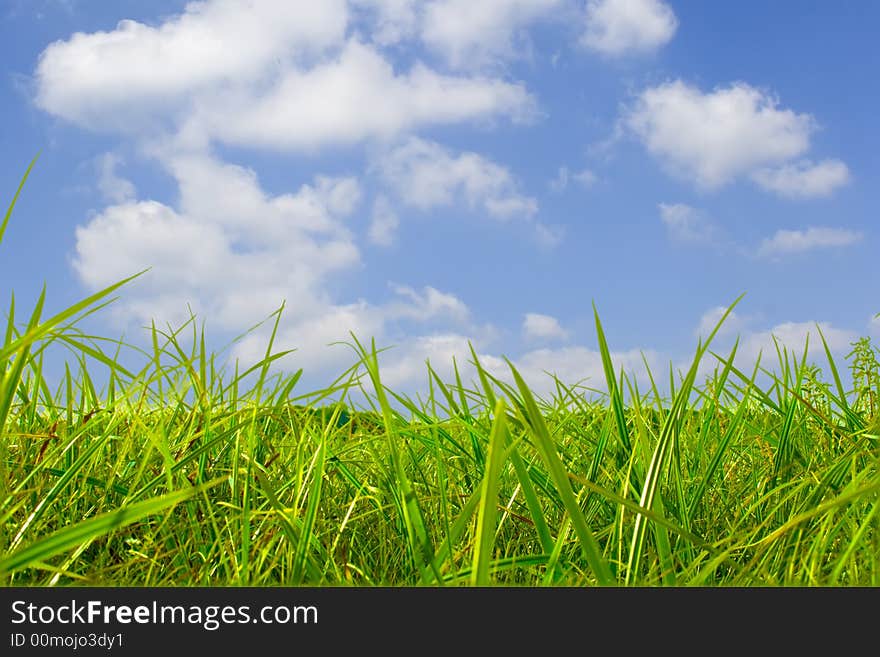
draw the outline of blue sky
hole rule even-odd
[[[392,348],[381,361],[387,383],[410,391],[423,386],[426,359],[446,374],[453,356],[466,361],[468,339],[489,365],[503,370],[501,356],[510,357],[537,389],[549,387],[548,370],[567,380],[602,380],[591,307],[597,304],[617,362],[639,374],[643,355],[654,368],[683,363],[722,306],[747,293],[719,337],[719,347],[741,336],[744,365],[777,338],[797,349],[818,323],[839,356],[861,335],[880,337],[877,254],[878,166],[878,3],[616,0],[486,0],[180,1],[6,0],[0,8],[3,71],[0,185],[10,200],[24,168],[38,150],[42,154],[13,216],[0,256],[0,292],[31,300],[45,281],[55,308],[145,267],[153,268],[96,321],[98,330],[138,341],[148,321],[179,323],[192,306],[219,347],[287,302],[278,346],[299,350],[284,362],[319,385],[353,362],[349,350],[325,345],[354,333]],[[264,349],[266,333],[257,329],[232,354],[253,361]]]

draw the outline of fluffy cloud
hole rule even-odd
[[[470,327],[470,311],[460,298],[427,285],[419,289],[401,285],[392,286],[390,298],[378,303],[338,300],[330,293],[332,277],[360,265],[360,253],[344,219],[360,207],[361,191],[356,179],[319,176],[293,194],[267,195],[253,170],[223,163],[202,154],[168,153],[162,161],[178,182],[180,203],[176,209],[155,201],[129,201],[110,206],[76,230],[75,270],[87,288],[98,289],[148,267],[150,271],[130,286],[120,303],[118,317],[124,322],[178,324],[188,318],[190,309],[208,320],[212,328],[238,333],[249,329],[286,303],[274,348],[296,350],[286,365],[306,368],[310,375],[336,374],[355,361],[352,350],[329,344],[351,340],[350,331],[361,339],[402,345],[395,353],[419,354],[439,328],[463,327],[480,334],[478,327]],[[249,333],[236,344],[232,355],[251,363],[262,357],[268,338],[269,326]],[[401,373],[409,366],[402,362],[396,366]]]
[[[549,315],[534,313],[527,313],[524,318],[522,329],[524,335],[529,339],[566,339],[568,336],[568,332],[562,328],[557,319]]]
[[[372,41],[382,46],[391,46],[411,37],[417,32],[420,14],[418,0],[351,0],[351,4],[354,8],[364,10],[372,20],[370,24],[371,28],[370,32]]]
[[[441,376],[448,377],[452,370],[452,357],[456,356],[460,364],[469,358],[466,336],[453,332],[439,332],[435,329],[424,332],[405,331],[402,323],[415,322],[423,326],[427,324],[465,327],[471,329],[467,322],[469,311],[461,301],[452,295],[427,287],[420,292],[404,287],[395,289],[398,297],[384,304],[371,304],[365,301],[343,305],[329,304],[308,316],[296,317],[285,322],[275,341],[276,350],[297,349],[289,358],[287,366],[302,367],[310,374],[317,372],[336,375],[355,362],[355,353],[343,345],[352,341],[351,333],[363,343],[375,338],[378,349],[388,349],[380,355],[381,375],[384,383],[400,389],[407,389],[422,383],[426,375],[425,360],[431,358]],[[265,329],[248,334],[235,348],[234,356],[245,362],[255,362],[264,354],[269,332]]]
[[[386,153],[377,164],[379,172],[389,186],[404,203],[422,210],[453,204],[461,199],[472,208],[480,208],[492,217],[504,220],[516,217],[530,219],[537,213],[538,207],[535,198],[524,196],[518,191],[516,182],[509,170],[473,152],[465,152],[457,156],[439,144],[417,138],[411,138],[403,144]]]
[[[567,385],[581,384],[597,390],[606,390],[604,371],[600,352],[583,346],[574,346],[555,349],[539,349],[530,351],[515,359],[514,363],[527,383],[537,391],[547,393],[556,391],[552,377],[554,376]],[[621,352],[612,352],[611,356],[615,369],[619,372],[621,368],[633,379],[643,382],[648,380],[645,364],[647,362],[653,373],[660,371],[665,367],[659,354],[651,350],[630,350]]]
[[[685,204],[667,204],[661,203],[658,205],[661,215],[661,219],[672,239],[678,242],[689,243],[707,243],[713,241],[717,232],[713,223],[699,210]]]
[[[330,144],[346,144],[372,138],[385,138],[426,125],[442,125],[506,116],[525,122],[536,117],[535,100],[522,85],[482,75],[461,76],[443,75],[417,62],[409,70],[398,72],[375,47],[346,34],[349,23],[347,4],[341,0],[318,3],[224,0],[189,3],[184,11],[155,27],[123,20],[114,31],[78,34],[49,46],[42,54],[35,71],[36,103],[48,112],[94,130],[153,136],[177,135],[178,142],[191,148],[208,146],[212,141],[274,149],[303,150]]]
[[[444,381],[454,381],[453,358],[457,365],[464,384],[479,385],[468,342],[473,345],[481,364],[491,375],[511,385],[515,385],[510,369],[502,357],[494,354],[480,341],[470,340],[461,333],[447,332],[420,336],[380,355],[380,367],[383,383],[397,390],[424,386],[427,379],[426,361],[430,361],[432,367]],[[578,384],[597,390],[605,390],[605,376],[600,353],[583,345],[553,349],[545,348],[530,351],[510,360],[535,394],[550,397],[557,392],[553,376],[568,386]],[[617,371],[623,368],[627,375],[643,383],[649,382],[642,354],[653,371],[661,371],[664,366],[660,355],[652,351],[629,350],[610,354]]]
[[[722,306],[717,306],[705,312],[701,317],[697,327],[694,332],[694,335],[699,338],[707,338],[716,327],[729,308]],[[744,327],[746,323],[745,319],[738,315],[735,311],[731,311],[718,329],[716,336],[735,335]]]
[[[641,93],[634,105],[624,117],[624,125],[641,139],[647,149],[674,175],[693,181],[703,189],[715,189],[743,176],[768,167],[778,167],[803,154],[809,149],[811,135],[815,128],[815,121],[810,115],[779,108],[777,99],[744,83],[738,83],[706,93],[679,80],[646,89]]]
[[[482,0],[475,2],[468,0],[433,0],[425,5],[421,37],[427,46],[443,55],[453,67],[470,67],[487,65],[500,58],[511,56],[515,51],[514,45],[522,36],[521,30],[530,23],[563,5],[563,0]]]
[[[825,160],[817,164],[805,160],[773,169],[762,169],[753,173],[752,178],[763,188],[772,191],[789,198],[802,198],[825,197],[830,196],[837,188],[846,184],[849,180],[849,170],[845,163],[838,160]]]
[[[808,361],[818,362],[825,360],[825,354],[819,333],[820,329],[832,353],[843,354],[849,349],[851,343],[857,339],[858,335],[852,331],[835,327],[829,322],[805,321],[807,322],[786,322],[777,325],[768,330],[750,333],[744,339],[736,360],[754,364],[760,352],[764,367],[772,368],[777,364],[776,345],[800,358],[809,341]]]
[[[776,257],[798,253],[821,248],[843,247],[854,244],[862,239],[862,235],[854,230],[820,227],[812,227],[805,230],[778,230],[773,236],[762,241],[757,252],[760,257]]]
[[[135,198],[136,191],[132,182],[120,176],[117,172],[117,168],[122,162],[120,157],[112,153],[106,153],[96,159],[95,163],[98,176],[97,187],[103,198],[111,203],[121,203]]]
[[[231,82],[263,78],[274,63],[321,52],[344,38],[347,21],[345,0],[326,0],[318,3],[300,0],[281,3],[270,0],[254,0],[246,4],[235,0],[214,0],[189,3],[182,14],[166,19],[158,28],[129,20],[121,21],[115,30],[74,34],[68,41],[56,41],[41,54],[36,70],[37,104],[48,112],[88,127],[100,129],[125,129],[157,111],[164,114],[198,92]]]
[[[189,139],[204,139],[205,134],[226,142],[282,150],[313,149],[323,145],[354,143],[373,137],[386,139],[405,131],[428,125],[450,124],[508,114],[516,120],[527,121],[534,115],[534,100],[522,85],[481,77],[470,78],[441,75],[418,63],[406,74],[396,74],[390,63],[372,47],[353,41],[346,45],[337,58],[305,71],[292,69],[286,72],[269,91],[255,98],[252,89],[235,89],[200,103],[183,130]]]
[[[102,287],[149,266],[153,269],[131,288],[126,313],[138,320],[179,320],[185,313],[187,303],[193,303],[224,328],[240,329],[267,315],[285,299],[296,301],[298,313],[324,303],[321,290],[326,275],[358,264],[359,252],[341,218],[353,208],[359,194],[355,180],[319,177],[312,185],[303,185],[297,193],[268,197],[260,187],[252,170],[221,163],[204,155],[176,155],[166,163],[180,186],[180,208],[176,210],[155,201],[129,202],[111,206],[77,229],[75,268],[83,282],[91,288]]]
[[[348,218],[362,209],[364,190],[356,178],[316,176],[291,193],[267,193],[252,170],[224,162],[213,154],[217,144],[311,153],[326,146],[395,139],[424,127],[503,118],[527,122],[536,116],[536,101],[521,84],[483,73],[443,74],[422,63],[393,63],[382,48],[417,36],[456,68],[458,56],[494,58],[510,56],[523,28],[562,0],[485,2],[470,11],[490,34],[474,35],[472,20],[455,26],[451,2],[418,3],[407,0],[331,0],[319,3],[260,0],[204,0],[151,25],[125,20],[109,31],[77,34],[51,44],[41,55],[34,74],[37,106],[58,117],[94,131],[119,133],[172,176],[180,190],[175,204],[136,199],[134,187],[117,174],[118,158],[110,155],[101,161],[100,189],[111,204],[77,227],[74,268],[82,283],[94,290],[148,267],[150,271],[130,285],[118,309],[123,322],[178,322],[188,319],[190,308],[223,332],[243,332],[287,302],[275,348],[297,348],[295,365],[326,371],[351,361],[351,352],[325,345],[357,335],[399,345],[404,358],[451,353],[446,345],[463,346],[460,330],[487,335],[487,329],[470,325],[468,308],[457,297],[432,287],[395,286],[386,300],[340,299],[332,279],[363,264]],[[393,189],[404,206],[423,208],[462,203],[500,220],[525,219],[547,241],[560,239],[561,231],[536,223],[537,201],[521,192],[509,170],[474,153],[454,154],[436,144],[413,139],[396,152],[411,182],[440,185],[440,196],[418,196],[386,178],[388,193],[374,196],[366,238],[379,246],[393,243],[399,219],[390,199]],[[253,360],[262,356],[267,335],[261,328],[237,343],[234,355]],[[375,29],[365,35],[351,17],[368,15]]]
[[[375,200],[373,207],[370,226],[368,232],[368,239],[374,244],[381,246],[390,246],[394,243],[396,231],[399,225],[399,218],[386,197],[382,195]]]
[[[678,21],[672,9],[665,3],[660,0],[588,0],[586,12],[586,30],[581,39],[582,44],[605,55],[614,56],[652,51],[666,44],[673,38],[678,26]]]
[[[381,374],[383,382],[393,388],[403,389],[421,386],[427,381],[428,373],[426,362],[430,362],[431,366],[446,383],[454,380],[454,362],[458,366],[460,375],[468,382],[476,379],[475,369],[469,364],[472,359],[469,346],[470,339],[459,333],[435,333],[415,337],[380,356]],[[475,347],[482,364],[493,371],[504,371],[505,365],[501,359],[487,354],[482,354],[477,343]]]
[[[452,294],[444,293],[430,286],[426,286],[420,294],[408,286],[393,285],[392,289],[402,301],[389,304],[385,309],[384,313],[386,317],[396,319],[407,318],[419,321],[425,321],[437,318],[447,318],[459,323],[467,321],[469,314],[469,310],[463,302]]]
[[[738,346],[734,361],[735,367],[749,376],[758,362],[763,370],[780,375],[779,353],[788,355],[789,363],[795,358],[799,363],[807,346],[807,364],[816,364],[825,369],[827,359],[819,332],[823,335],[836,362],[843,359],[858,336],[856,332],[835,326],[831,322],[823,321],[781,322],[769,328],[746,329],[746,324],[752,323],[752,319],[736,316],[730,328],[723,327],[710,347],[710,351],[723,358],[730,356],[734,337],[738,338]],[[722,365],[720,361],[710,353],[701,361],[698,373],[698,380],[702,380]],[[707,326],[715,314],[720,320],[720,309],[712,309],[704,315]],[[760,386],[767,386],[771,380],[759,371],[757,378]],[[676,367],[682,371],[691,364],[682,360]],[[708,336],[707,331],[700,334],[704,338]]]

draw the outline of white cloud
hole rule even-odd
[[[566,234],[565,227],[560,225],[545,224],[540,222],[535,222],[535,238],[538,246],[547,249],[551,249],[557,246],[563,242]]]
[[[695,337],[706,339],[716,327],[728,309],[726,306],[716,306],[703,314],[694,333]],[[740,332],[746,324],[746,320],[734,311],[731,311],[719,328],[716,336],[721,337],[727,335],[734,335]]]
[[[421,294],[409,287],[400,285],[393,285],[392,289],[400,297],[407,300],[406,302],[396,302],[388,305],[384,310],[384,316],[395,319],[404,318],[422,321],[440,318],[446,318],[459,323],[467,321],[469,314],[469,310],[463,302],[452,294],[442,292],[430,286],[426,286]]]
[[[662,220],[671,238],[676,241],[686,243],[707,243],[713,240],[717,231],[711,221],[699,210],[685,204],[669,204],[661,203],[657,205],[660,210]]]
[[[672,9],[665,3],[659,0],[588,0],[586,12],[586,30],[581,39],[582,44],[605,55],[614,56],[652,51],[657,49],[669,42],[673,38],[678,26],[678,21]]]
[[[380,372],[383,383],[399,390],[419,386],[423,388],[428,376],[426,361],[430,361],[431,366],[444,382],[452,382],[454,375],[453,358],[459,368],[459,372],[465,382],[476,378],[474,368],[468,364],[472,358],[468,344],[469,338],[459,333],[435,333],[416,337],[398,345],[380,356]],[[471,341],[474,345],[483,366],[501,369],[504,361],[490,355],[479,353],[479,342]]]
[[[277,2],[273,0],[256,0],[246,3],[235,0],[189,2],[182,14],[167,19],[156,27],[129,20],[121,21],[114,31],[74,34],[69,40],[53,42],[40,56],[36,71],[38,105],[53,114],[95,129],[126,130],[156,113],[166,114],[194,94],[214,86],[245,80],[259,80],[278,62],[319,53],[343,40],[347,22],[347,10],[344,0]]]
[[[821,227],[811,227],[805,230],[778,230],[773,236],[762,241],[757,252],[759,256],[768,257],[775,257],[799,253],[820,248],[828,248],[849,246],[856,243],[862,239],[862,234],[852,230]]]
[[[572,180],[584,187],[588,188],[594,185],[598,179],[594,173],[588,169],[573,173],[567,167],[563,166],[558,169],[556,178],[550,181],[550,186],[551,190],[558,193],[565,191]]]
[[[478,67],[493,63],[498,59],[510,57],[516,53],[516,46],[524,37],[522,31],[525,26],[561,7],[563,0],[480,0],[476,2],[469,0],[434,0],[425,4],[421,38],[427,46],[443,55],[451,66],[458,67]]]
[[[701,188],[714,189],[764,167],[780,165],[807,152],[816,122],[811,116],[779,108],[777,99],[744,83],[739,83],[707,93],[678,80],[644,90],[624,119],[624,124],[641,139],[648,150],[674,175],[693,181]]]
[[[780,351],[783,347],[800,359],[809,340],[808,361],[825,361],[825,355],[817,325],[833,354],[846,353],[851,343],[859,336],[853,331],[837,328],[828,322],[805,321],[807,322],[787,322],[779,324],[765,331],[751,333],[745,336],[736,360],[751,364],[755,362],[759,353],[762,353],[762,366],[772,368],[779,364],[774,340],[780,345]]]
[[[516,217],[530,219],[537,213],[538,207],[535,198],[524,196],[518,191],[516,182],[509,170],[473,152],[465,152],[457,156],[439,144],[417,138],[411,138],[403,144],[386,153],[377,163],[377,167],[385,181],[404,203],[422,210],[451,205],[463,199],[471,208],[481,208],[491,216],[504,220]]]
[[[308,314],[296,313],[294,304],[289,304],[286,310],[294,310],[295,314],[284,313],[273,347],[275,351],[296,349],[295,353],[287,357],[282,365],[291,368],[303,368],[307,375],[340,375],[344,369],[354,364],[356,359],[353,351],[342,343],[351,343],[352,332],[359,340],[368,342],[375,337],[380,347],[384,329],[384,322],[380,310],[362,300],[354,303],[344,304],[327,303],[313,308]],[[264,357],[270,329],[265,327],[250,333],[237,343],[233,351],[233,357],[244,363],[255,363]]]
[[[525,336],[529,339],[556,339],[563,340],[568,337],[568,332],[561,326],[556,318],[548,315],[536,313],[527,313],[524,318],[522,329]]]
[[[372,41],[382,46],[394,45],[413,36],[418,31],[419,17],[419,0],[351,0],[352,7],[366,9],[368,13],[372,13],[372,22],[370,32]]]
[[[528,385],[540,393],[556,392],[552,376],[556,376],[561,382],[567,385],[581,384],[597,390],[607,390],[604,371],[600,352],[583,346],[573,346],[554,349],[541,349],[530,351],[515,359],[514,363]],[[611,352],[611,358],[617,373],[622,367],[628,376],[642,382],[648,381],[642,354],[655,375],[665,367],[659,354],[651,350],[629,350],[622,352]],[[505,373],[499,373],[499,377],[509,381],[510,376]]]
[[[538,209],[538,204],[536,199],[514,194],[508,196],[486,197],[484,202],[486,209],[491,216],[502,219],[507,219],[517,217],[531,217],[537,213]]]
[[[871,334],[875,336],[880,336],[880,314],[872,316],[869,320],[868,325],[868,329]]]
[[[368,232],[368,239],[374,244],[381,246],[389,246],[393,244],[395,240],[396,231],[399,225],[399,219],[387,198],[383,195],[375,200],[373,207],[370,226]]]
[[[129,202],[111,206],[77,229],[74,268],[89,288],[103,287],[149,266],[154,269],[130,287],[122,307],[128,316],[139,321],[179,321],[190,303],[225,329],[241,329],[270,314],[285,298],[296,303],[296,314],[327,303],[322,290],[326,276],[359,263],[359,253],[352,236],[339,219],[350,207],[354,193],[351,179],[318,178],[314,185],[303,185],[297,193],[269,197],[262,191],[253,172],[200,155],[175,155],[166,164],[180,185],[180,208],[176,210],[154,201]]]
[[[352,361],[350,350],[324,348],[327,343],[358,336],[401,345],[405,355],[450,353],[446,345],[461,347],[463,338],[448,325],[486,336],[491,329],[469,325],[469,310],[459,298],[433,287],[399,287],[383,302],[337,298],[331,278],[362,265],[358,245],[345,219],[360,210],[365,192],[357,178],[317,176],[291,193],[267,193],[251,169],[225,163],[211,153],[215,144],[309,152],[326,146],[396,138],[424,127],[503,118],[526,122],[536,118],[536,103],[523,84],[486,74],[443,74],[416,60],[412,65],[393,60],[381,49],[419,36],[445,57],[481,53],[488,60],[516,55],[524,27],[563,0],[514,0],[473,6],[487,31],[468,37],[472,22],[444,32],[424,18],[432,11],[440,17],[445,3],[426,4],[401,0],[320,1],[209,0],[188,3],[182,11],[151,24],[124,21],[109,31],[77,34],[46,47],[34,71],[36,103],[48,113],[94,131],[117,133],[132,140],[138,152],[154,159],[177,183],[180,195],[174,204],[135,199],[135,189],[117,174],[118,159],[104,159],[101,185],[111,204],[77,228],[74,270],[86,287],[97,289],[149,266],[152,270],[130,285],[117,308],[122,322],[178,323],[188,318],[190,308],[222,332],[240,332],[265,318],[287,300],[275,348],[297,348],[295,365],[325,372]],[[416,199],[408,190],[390,184],[404,204],[421,208],[462,203],[500,220],[525,219],[549,240],[560,238],[560,230],[536,223],[537,200],[522,193],[509,170],[474,153],[453,154],[437,145],[413,139],[416,171],[402,174],[420,183],[440,182],[440,197]],[[377,244],[392,244],[399,221],[390,200],[380,194],[374,198],[367,238]],[[268,329],[260,329],[236,344],[235,354],[252,361],[262,356]],[[349,12],[371,17],[373,32],[364,35]],[[439,164],[425,158],[440,154]]]
[[[518,121],[530,121],[535,113],[535,101],[522,85],[484,77],[461,77],[441,75],[421,64],[416,64],[405,74],[397,74],[385,58],[369,46],[353,41],[347,44],[337,58],[308,70],[288,70],[269,91],[256,97],[251,89],[238,88],[201,102],[183,130],[189,140],[204,140],[206,134],[228,143],[259,146],[279,150],[313,149],[322,145],[355,143],[370,138],[390,138],[397,134],[423,126],[452,124],[507,115]]]
[[[118,175],[117,168],[123,162],[119,156],[112,153],[106,153],[96,159],[96,166],[98,175],[97,188],[105,200],[114,203],[120,203],[131,200],[136,196],[136,189],[132,182]]]
[[[763,330],[744,330],[744,325],[752,320],[739,316],[734,319],[735,332],[729,329],[721,331],[710,347],[710,351],[724,358],[730,355],[733,344],[732,336],[738,337],[739,343],[733,364],[742,372],[750,376],[759,358],[761,368],[777,375],[781,374],[779,353],[788,354],[789,364],[794,359],[800,361],[807,346],[807,364],[817,364],[824,369],[827,364],[827,359],[819,332],[821,331],[836,362],[843,359],[858,336],[856,332],[835,326],[827,321],[782,322]],[[699,378],[705,377],[722,364],[710,353],[700,363]],[[758,378],[762,386],[770,381],[759,372]],[[704,320],[719,310],[715,309],[705,315]],[[677,368],[682,370],[690,364],[681,363]],[[701,336],[708,337],[708,331]]]
[[[359,42],[357,35],[345,40],[349,19],[346,2],[338,0],[316,3],[300,0],[282,3],[265,0],[211,0],[190,3],[183,13],[166,19],[156,27],[125,20],[111,32],[79,33],[50,45],[41,55],[35,73],[37,105],[55,115],[97,131],[156,137],[177,136],[178,144],[203,149],[213,141],[283,150],[313,149],[328,144],[348,144],[371,138],[387,138],[417,127],[510,117],[515,121],[532,121],[537,114],[535,101],[523,85],[480,75],[463,76],[443,75],[418,62],[400,72],[374,46]],[[396,16],[406,9],[406,3],[386,3],[384,14]]]
[[[287,364],[292,367],[302,367],[310,374],[317,372],[336,375],[355,362],[354,351],[334,343],[351,342],[351,333],[367,347],[374,337],[379,349],[391,347],[379,355],[382,382],[401,391],[423,383],[427,374],[425,359],[430,357],[443,377],[448,377],[452,371],[452,356],[456,356],[460,365],[470,357],[467,345],[468,338],[458,333],[431,331],[425,334],[403,332],[399,326],[402,321],[415,321],[423,325],[439,323],[465,324],[470,312],[463,303],[452,295],[427,287],[420,293],[405,287],[398,287],[395,291],[397,298],[384,304],[370,304],[364,301],[343,305],[328,305],[309,315],[286,321],[276,339],[276,350],[297,349]],[[248,335],[236,347],[234,355],[244,362],[254,362],[262,357],[269,332],[265,329]],[[480,334],[479,330],[468,326],[472,333]]]
[[[479,385],[468,344],[469,338],[453,331],[420,336],[403,343],[380,355],[380,370],[383,382],[394,389],[401,390],[418,386],[424,387],[427,377],[426,359],[443,381],[452,382],[454,377],[453,362],[454,357],[464,384]],[[606,390],[605,377],[600,352],[582,346],[555,348],[545,348],[529,351],[516,358],[510,359],[531,390],[539,395],[552,396],[557,390],[553,379],[554,375],[565,385],[581,384],[596,390]],[[481,340],[470,340],[483,367],[492,375],[509,384],[514,385],[510,369],[503,358],[492,353]],[[611,353],[615,369],[623,368],[630,377],[635,377],[641,384],[648,381],[640,350]],[[655,352],[648,350],[644,354],[653,372],[663,369],[662,358]]]
[[[353,351],[330,343],[350,341],[350,331],[363,341],[375,338],[380,345],[401,344],[398,353],[417,354],[419,344],[429,344],[438,327],[458,326],[477,334],[486,332],[469,324],[470,310],[460,298],[429,285],[418,289],[402,285],[392,286],[392,295],[382,302],[336,300],[331,293],[331,277],[360,265],[360,253],[342,218],[355,211],[362,196],[356,179],[319,176],[293,194],[269,195],[262,189],[254,171],[198,154],[166,153],[162,161],[180,185],[179,205],[176,209],[155,201],[125,202],[109,207],[77,229],[74,269],[89,289],[104,287],[149,266],[153,269],[131,284],[117,306],[117,318],[126,323],[179,324],[188,318],[190,308],[216,330],[239,333],[261,321],[286,302],[274,348],[297,350],[284,364],[289,367],[304,367],[310,376],[336,375],[355,361]],[[251,364],[262,357],[271,327],[265,326],[248,334],[234,346],[233,356]],[[401,371],[410,365],[398,363]]]
[[[849,170],[845,163],[838,160],[825,160],[817,164],[806,160],[773,169],[761,169],[752,173],[752,178],[763,188],[789,198],[802,198],[825,197],[830,196],[837,188],[846,184],[849,180]]]

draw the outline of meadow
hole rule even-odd
[[[376,344],[351,336],[352,366],[324,390],[301,390],[301,372],[285,372],[271,338],[259,363],[228,364],[205,346],[209,342],[196,317],[176,328],[151,326],[148,349],[88,334],[80,326],[126,290],[124,280],[56,314],[44,316],[45,292],[25,313],[13,295],[0,348],[0,581],[5,586],[279,586],[880,586],[880,350],[865,337],[838,363],[822,338],[825,358],[820,365],[782,347],[745,372],[735,365],[736,347],[724,354],[712,350],[713,335],[696,346],[689,370],[667,372],[644,390],[613,364],[598,312],[594,318],[605,374],[601,393],[558,380],[553,395],[538,396],[510,362],[504,377],[486,370],[472,350],[473,381],[457,374],[447,382],[426,365],[427,394],[417,400],[384,387]],[[47,375],[47,361],[58,353],[67,354],[60,382]],[[21,185],[0,225],[0,243],[9,222]],[[268,320],[279,326],[281,310]]]

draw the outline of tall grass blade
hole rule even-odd
[[[599,544],[588,525],[569,482],[568,475],[563,464],[558,455],[541,413],[530,390],[512,363],[508,359],[507,363],[513,375],[522,399],[523,407],[520,409],[523,421],[529,426],[539,451],[565,507],[581,545],[586,560],[600,585],[609,586],[615,583],[614,577],[607,561],[602,554]]]
[[[498,500],[499,480],[505,456],[505,448],[507,444],[507,430],[505,420],[505,403],[501,399],[495,405],[483,479],[481,485],[480,503],[478,510],[473,563],[470,583],[475,586],[488,586],[490,582],[489,568],[495,536]]]
[[[8,575],[24,568],[37,565],[48,559],[87,541],[92,541],[102,536],[152,515],[158,514],[190,498],[223,482],[225,478],[219,478],[200,486],[179,490],[101,514],[95,517],[61,529],[7,556],[0,560],[0,577]]]

